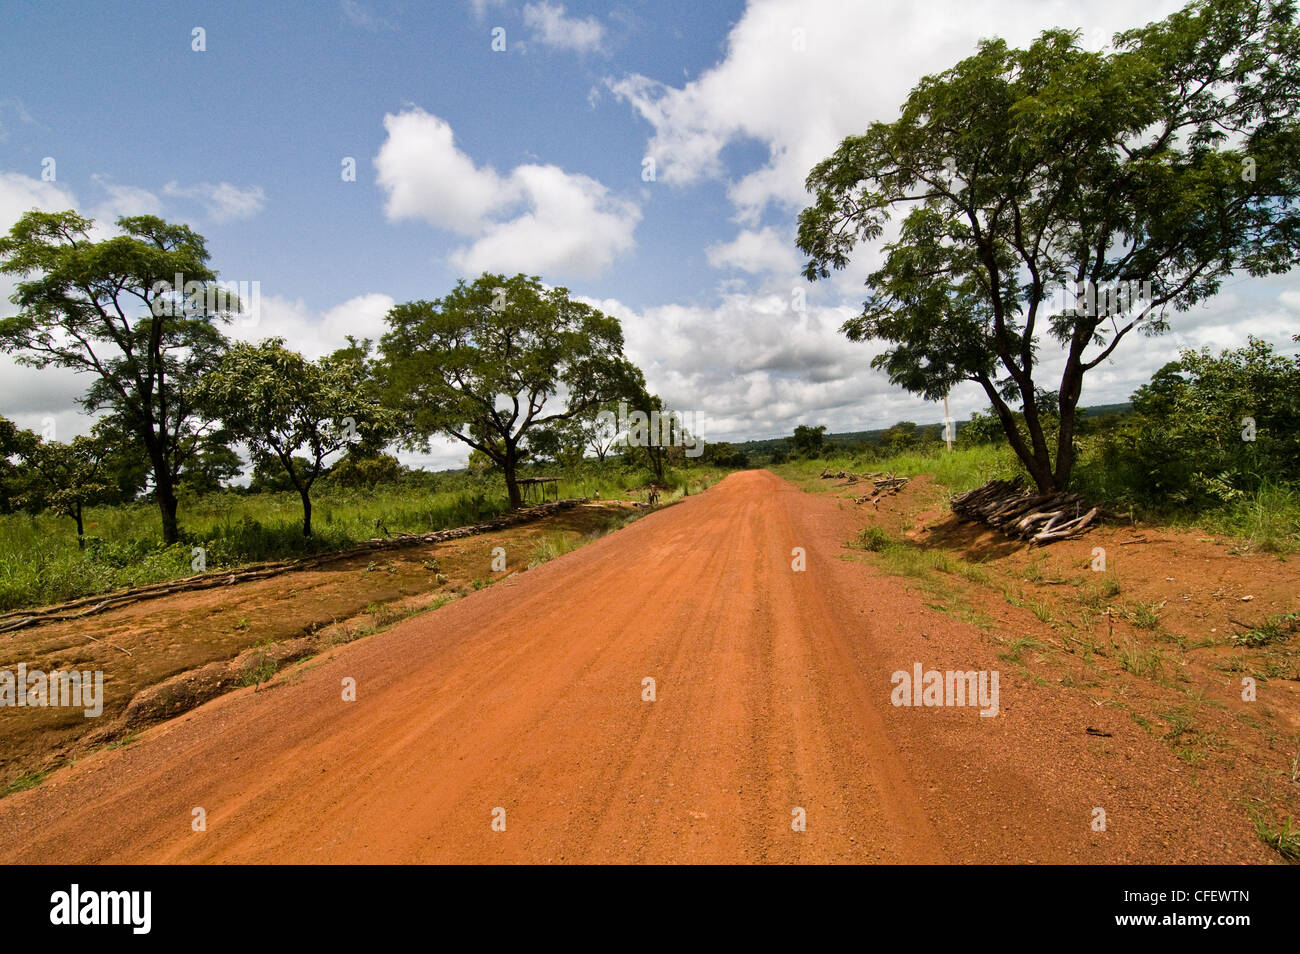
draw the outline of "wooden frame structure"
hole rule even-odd
[[[543,503],[547,500],[548,490],[552,491],[551,497],[554,501],[559,501],[558,485],[560,478],[556,477],[528,477],[518,479],[517,483],[521,490],[522,501],[527,502],[532,498],[534,488],[537,493],[537,502]]]

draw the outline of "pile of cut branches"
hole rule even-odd
[[[1094,506],[1090,508],[1078,494],[1061,492],[1035,493],[1027,489],[1022,478],[1017,477],[1012,481],[994,479],[981,487],[953,497],[950,505],[953,512],[963,522],[977,521],[993,528],[1007,536],[1027,540],[1033,545],[1043,545],[1060,540],[1077,538],[1093,527],[1102,515],[1101,508]]]
[[[883,497],[897,493],[906,485],[910,478],[904,477],[897,477],[890,475],[873,481],[873,490],[869,493],[855,499],[855,503],[860,504],[869,502],[878,509],[879,502]],[[873,477],[879,475],[868,475]]]
[[[880,473],[856,474],[852,472],[840,471],[834,472],[828,470],[821,472],[820,479],[846,479],[848,483],[855,483],[861,480],[870,480],[874,478],[882,476]]]

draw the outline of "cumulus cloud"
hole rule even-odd
[[[974,52],[978,38],[997,33],[1020,45],[1050,26],[1078,27],[1093,40],[1164,16],[1183,5],[1182,0],[951,0],[909,4],[845,4],[836,0],[810,0],[797,4],[773,0],[752,0],[729,36],[723,60],[680,88],[637,73],[606,80],[606,86],[653,127],[648,153],[656,158],[664,183],[687,184],[706,178],[725,179],[740,222],[753,226],[770,202],[792,209],[807,198],[802,185],[810,168],[830,153],[844,136],[863,131],[870,121],[892,119],[912,86],[925,74],[940,71]],[[760,143],[768,152],[764,164],[734,180],[722,154],[729,144],[748,141]]]
[[[545,0],[539,2],[526,4],[523,9],[523,20],[525,25],[532,29],[532,39],[549,48],[583,53],[590,52],[602,52],[605,35],[604,28],[595,17],[580,18],[567,16],[565,7],[561,4],[553,4]]]
[[[456,146],[451,126],[440,118],[419,109],[410,109],[402,113],[385,115],[384,122],[387,137],[374,160],[378,184],[387,194],[385,209],[388,218],[394,221],[413,218],[421,219],[436,227],[468,235],[481,234],[488,216],[517,202],[518,192],[509,177],[502,178],[489,166],[479,167]]]
[[[777,230],[769,226],[759,230],[741,230],[731,242],[712,245],[706,249],[706,256],[711,266],[719,268],[730,267],[754,274],[761,274],[771,272],[797,273],[801,263],[795,252],[792,239],[779,234]]]
[[[719,302],[711,306],[667,306],[626,313],[632,342],[652,382],[672,402],[700,400],[720,439],[788,433],[795,423],[822,422],[839,431],[885,426],[899,419],[938,422],[943,411],[900,390],[868,365],[883,343],[850,343],[837,328],[861,307],[865,275],[880,265],[882,245],[897,236],[892,222],[880,240],[858,248],[849,268],[827,281],[807,286],[808,310],[793,316],[788,287],[802,260],[793,243],[794,215],[808,202],[803,183],[811,166],[830,154],[843,137],[863,131],[872,120],[892,121],[910,89],[927,73],[939,72],[974,52],[979,38],[996,34],[1022,45],[1050,26],[1079,28],[1089,48],[1101,48],[1114,32],[1164,17],[1182,6],[1182,0],[937,0],[921,4],[846,5],[832,0],[752,0],[730,34],[718,63],[680,86],[635,73],[605,80],[605,86],[651,126],[646,154],[655,157],[661,182],[682,187],[710,180],[723,183],[740,229],[733,239],[706,248],[709,265],[750,275],[749,280],[722,282]],[[1173,332],[1164,336],[1127,340],[1085,379],[1084,404],[1124,402],[1152,373],[1187,347],[1235,348],[1252,332],[1291,352],[1300,305],[1294,279],[1284,277],[1230,284],[1207,305],[1173,317]],[[1044,386],[1056,385],[1064,359],[1054,341],[1043,341],[1037,377]],[[951,394],[953,415],[964,416],[988,403],[978,385],[961,385]],[[742,166],[736,157],[751,154],[754,143],[760,147],[760,161]]]
[[[302,301],[271,295],[261,296],[255,322],[251,316],[233,323],[225,329],[231,338],[254,342],[273,337],[283,337],[288,347],[314,359],[345,346],[347,336],[377,340],[387,328],[383,318],[396,302],[390,295],[379,293],[367,293],[350,299],[323,312],[315,312]]]
[[[928,425],[943,420],[942,403],[927,402],[890,384],[886,375],[871,368],[871,360],[887,348],[883,342],[849,342],[838,329],[859,309],[853,304],[809,304],[802,310],[780,291],[728,291],[713,305],[664,304],[638,310],[615,299],[583,299],[623,322],[629,356],[645,371],[648,386],[674,408],[698,415],[694,423],[707,441],[735,441],[790,434],[798,423],[825,423],[834,431],[856,431],[888,426],[902,419]],[[1285,353],[1297,351],[1291,337],[1300,325],[1300,296],[1285,288],[1286,276],[1237,282],[1205,306],[1172,316],[1172,332],[1155,337],[1126,339],[1111,358],[1085,376],[1083,406],[1123,402],[1182,349],[1209,346],[1215,351],[1243,345],[1247,331],[1271,342]],[[1064,365],[1064,351],[1052,340],[1042,340],[1036,378],[1043,387],[1055,387]],[[959,419],[988,406],[988,398],[977,384],[958,385],[949,397],[952,415]]]
[[[198,200],[216,223],[223,223],[251,218],[261,211],[266,201],[263,189],[259,186],[239,187],[226,182],[216,183],[200,183],[190,186],[183,186],[173,181],[166,184],[162,191],[166,196]]]
[[[474,240],[451,255],[452,264],[469,273],[487,270],[557,273],[582,277],[596,276],[634,245],[633,233],[642,215],[636,203],[618,197],[597,180],[550,165],[524,164],[503,175],[488,166],[479,166],[457,147],[450,125],[436,115],[414,108],[384,117],[387,136],[374,160],[378,184],[387,194],[385,210],[389,220],[417,219]]]

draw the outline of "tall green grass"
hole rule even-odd
[[[1024,471],[1011,449],[989,445],[978,445],[955,449],[950,453],[941,445],[936,448],[898,454],[887,458],[877,459],[845,454],[814,460],[797,459],[774,467],[774,471],[791,479],[804,480],[815,478],[825,470],[838,471],[895,473],[900,476],[916,476],[920,474],[932,474],[937,482],[955,493],[975,488],[994,478],[1009,478]]]
[[[1243,492],[1232,500],[1210,508],[1193,509],[1172,500],[1162,506],[1136,505],[1130,482],[1141,476],[1107,467],[1093,440],[1084,440],[1070,485],[1086,499],[1120,510],[1131,509],[1135,517],[1150,523],[1195,528],[1241,540],[1251,547],[1280,554],[1300,551],[1300,490],[1295,486],[1265,481],[1256,492]],[[782,476],[799,481],[814,481],[822,471],[890,472],[903,476],[933,474],[936,482],[955,494],[977,487],[994,478],[1009,479],[1021,474],[1032,487],[1026,471],[1009,447],[997,445],[958,446],[950,454],[942,446],[881,459],[843,454],[815,460],[796,459],[771,468]]]
[[[393,485],[371,490],[328,489],[313,495],[313,537],[301,536],[301,502],[295,493],[243,494],[228,492],[180,501],[181,542],[164,548],[159,541],[158,510],[145,503],[93,508],[86,515],[86,549],[78,550],[72,522],[49,514],[13,514],[0,516],[0,610],[55,602],[120,588],[162,581],[192,574],[196,547],[203,550],[206,570],[223,569],[261,561],[299,557],[341,548],[375,537],[430,531],[474,523],[508,510],[505,494],[476,489],[433,492]]]
[[[475,479],[462,475],[431,475],[427,483],[404,483],[352,489],[321,483],[313,493],[313,537],[302,537],[300,497],[294,492],[249,494],[229,491],[187,498],[180,501],[181,542],[168,547],[161,546],[158,509],[148,502],[89,509],[86,515],[86,549],[78,550],[73,521],[48,514],[0,514],[0,611],[49,603],[192,575],[196,548],[203,549],[206,570],[226,569],[263,561],[293,558],[340,549],[371,538],[425,532],[477,523],[508,511],[504,482],[497,476]],[[622,471],[611,464],[600,470],[586,467],[570,472],[546,470],[560,477],[560,497],[622,498],[626,489],[644,486],[654,480],[650,472]],[[727,472],[708,468],[693,468],[687,472],[669,471],[661,503],[703,489]]]

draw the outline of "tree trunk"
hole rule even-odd
[[[1063,489],[1068,485],[1075,458],[1074,449],[1074,437],[1077,426],[1077,408],[1082,386],[1083,372],[1079,358],[1084,342],[1076,342],[1069,357],[1063,374],[1059,398],[1060,423],[1059,427],[1055,481],[1058,488]]]
[[[517,470],[518,459],[514,447],[508,447],[502,462],[502,468],[508,494],[510,510],[520,510],[523,504],[516,474]]]
[[[85,542],[83,522],[83,510],[81,502],[79,500],[75,505],[74,517],[76,524],[79,550],[85,550]]]
[[[299,488],[299,491],[303,507],[303,536],[308,538],[312,536],[312,507],[309,489]]]
[[[1049,459],[1045,460],[1046,450],[1041,433],[1041,426],[1037,438],[1030,434],[1036,446],[1042,443],[1043,452],[1041,456],[1025,444],[1023,435],[1019,431],[1012,411],[1000,395],[990,379],[985,377],[978,380],[984,387],[1012,448],[1026,468],[1041,494],[1058,490]]]
[[[156,485],[155,495],[160,508],[162,523],[164,545],[175,544],[179,539],[179,534],[177,516],[178,502],[169,477],[164,482],[156,475],[155,479]]]

